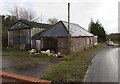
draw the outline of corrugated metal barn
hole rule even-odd
[[[52,26],[48,24],[45,24],[41,23],[26,21],[28,20],[20,20],[16,21],[12,27],[8,30],[8,45],[13,47],[14,48],[23,49],[28,50],[34,47],[35,47],[35,41],[31,39],[33,35],[34,35],[42,31],[47,29],[48,28]]]
[[[54,25],[50,28],[44,31],[33,36],[32,39],[34,39],[36,44],[36,49],[39,50],[43,48],[55,49],[58,52],[68,53],[69,51],[68,46],[70,46],[70,53],[79,51],[85,49],[92,47],[93,47],[94,43],[94,35],[90,33],[86,30],[80,26],[76,24],[72,23],[70,23],[70,27],[71,43],[72,44],[68,45],[68,22],[62,21],[60,21]]]

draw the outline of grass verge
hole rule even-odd
[[[23,51],[23,50],[12,48],[2,47],[2,51]]]
[[[64,57],[68,59],[66,60],[65,61],[54,68],[53,69],[53,70],[47,73],[42,77],[40,78],[43,79],[52,81],[53,84],[61,84],[72,83],[83,82],[84,78],[86,74],[86,70],[87,70],[89,65],[91,65],[91,61],[93,57],[94,54],[92,53],[99,51],[101,51],[99,50],[104,48],[106,47],[100,45],[98,46],[95,48],[94,48],[81,52],[66,56]]]
[[[6,56],[11,60],[14,62],[18,62],[16,63],[20,62],[18,63],[22,62],[21,63],[31,62],[31,63],[35,61],[38,62],[40,62],[38,61],[42,58],[43,59],[49,59],[49,56],[48,56],[44,54],[30,54],[26,51],[21,50],[12,48],[3,48],[3,51],[7,54],[3,54],[2,56]]]
[[[17,56],[15,57],[20,56],[18,57],[23,56],[27,56],[40,57],[44,58],[49,57],[45,54],[29,54],[28,51],[26,51],[18,49],[10,48],[4,48],[6,47],[2,48],[3,52],[5,51],[6,52],[14,52],[12,53],[8,53],[1,56]]]

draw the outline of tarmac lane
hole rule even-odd
[[[119,56],[118,52],[120,49],[120,48],[110,48],[106,49],[102,51],[96,55],[93,61],[93,63],[90,68],[87,74],[86,73],[86,78],[85,82],[87,83],[88,82],[92,82],[90,83],[95,82],[107,83],[110,84],[108,83],[112,82],[116,84],[116,83],[118,84],[118,80],[120,82],[118,75],[118,58],[120,58],[120,57],[117,56]]]

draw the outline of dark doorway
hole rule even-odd
[[[57,53],[58,49],[58,39],[52,38],[44,38],[43,43],[43,47],[46,48],[53,50],[55,50]]]

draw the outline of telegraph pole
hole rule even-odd
[[[70,3],[68,3],[68,46],[69,54],[71,51],[71,42],[70,29]]]

